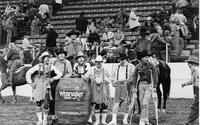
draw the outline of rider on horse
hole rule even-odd
[[[11,85],[13,84],[13,77],[16,70],[17,72],[17,70],[22,64],[22,60],[20,59],[20,55],[17,49],[15,48],[10,48],[7,55],[7,66],[9,70],[8,73],[9,73],[8,78],[8,84]]]
[[[138,59],[142,60],[141,61],[140,63],[136,65],[136,68],[133,77],[133,83],[135,91],[139,88],[139,99],[142,105],[141,117],[140,118],[139,125],[149,125],[148,112],[148,108],[149,102],[151,95],[152,91],[156,92],[156,88],[158,81],[158,77],[156,69],[151,63],[149,63],[148,59],[150,55],[147,51],[142,51],[144,52],[138,53]],[[152,72],[153,80],[154,81],[151,81],[151,74]],[[154,83],[153,86],[153,91],[152,88],[152,83]],[[139,75],[139,79],[138,81],[138,77]]]

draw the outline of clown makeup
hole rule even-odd
[[[149,56],[146,56],[140,59],[145,63],[147,63],[149,58]]]
[[[102,66],[102,62],[94,62],[96,63],[96,66],[99,70]]]
[[[84,57],[79,57],[77,60],[79,64],[83,64],[85,60]]]
[[[43,60],[44,64],[48,64],[49,62],[50,57],[49,56],[45,56]]]
[[[60,53],[58,56],[60,60],[61,60],[65,59],[65,54],[64,53]]]

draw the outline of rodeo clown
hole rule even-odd
[[[38,120],[37,125],[47,125],[47,120],[48,112],[49,108],[48,103],[51,97],[50,87],[50,83],[51,83],[55,80],[56,80],[60,79],[62,75],[57,68],[49,63],[50,56],[48,52],[44,52],[39,58],[39,59],[41,63],[38,64],[33,67],[27,72],[26,77],[27,82],[32,86],[33,90],[33,94],[34,100],[36,103],[36,112]],[[51,73],[52,75],[54,71],[55,76],[53,77],[51,77]]]
[[[85,80],[91,80],[92,94],[92,105],[94,108],[96,121],[95,121],[94,125],[99,125],[100,123],[100,112],[102,115],[102,119],[101,123],[106,125],[107,110],[110,96],[109,87],[109,77],[108,73],[106,69],[102,67],[103,60],[102,56],[97,56],[95,61],[96,65],[90,68],[86,74],[82,77]],[[92,115],[91,115],[88,122],[92,123]]]
[[[149,63],[148,59],[150,55],[146,50],[143,51],[137,54],[138,55],[138,59],[141,60],[139,64],[136,65],[136,68],[134,74],[132,78],[133,78],[133,83],[134,89],[136,92],[138,87],[139,91],[139,99],[142,107],[140,108],[142,109],[140,118],[139,125],[150,125],[148,115],[149,112],[148,111],[149,101],[152,95],[152,90],[155,94],[156,90],[156,86],[158,82],[158,78],[157,71],[154,65],[150,63]],[[152,72],[153,82],[151,79],[151,74]],[[153,87],[152,89],[152,85],[153,83]],[[139,79],[138,77],[139,75]]]
[[[73,70],[74,76],[81,78],[82,76],[83,75],[89,70],[90,66],[90,64],[86,62],[86,57],[83,53],[82,50],[81,52],[80,50],[75,58],[76,61],[77,59],[77,63],[74,64]]]
[[[59,48],[56,53],[57,54],[57,58],[51,60],[53,65],[62,73],[62,77],[60,78],[70,78],[72,74],[72,67],[70,61],[69,61],[66,59],[65,58],[67,54],[66,50],[65,52],[64,49],[60,48]],[[50,84],[51,86],[51,92],[53,100],[50,101],[50,105],[49,114],[52,118],[52,123],[55,123],[57,119],[57,116],[55,114],[55,93],[57,85],[59,81],[60,80],[56,80],[54,81]]]
[[[117,125],[117,114],[120,106],[121,106],[124,113],[123,125],[128,125],[128,120],[127,122],[128,116],[128,105],[129,105],[131,100],[130,99],[130,92],[132,87],[130,85],[131,79],[131,75],[132,77],[135,70],[135,66],[127,61],[128,57],[127,54],[123,53],[122,52],[119,56],[120,63],[119,64],[114,72],[112,81],[113,85],[115,88],[114,107],[113,105],[112,112],[112,121],[108,124],[111,125]]]

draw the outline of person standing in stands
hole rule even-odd
[[[199,116],[199,57],[198,59],[199,54],[198,53],[196,57],[195,55],[190,56],[188,60],[185,61],[188,62],[188,65],[191,71],[191,80],[188,82],[182,84],[182,87],[189,86],[189,85],[193,85],[194,101],[191,107],[191,111],[187,121],[184,125],[194,125],[195,121]]]
[[[12,17],[13,16],[9,15],[7,20],[6,21],[7,37],[6,42],[7,44],[11,43],[11,41],[13,33],[14,25],[12,19]]]
[[[75,22],[76,22],[76,30],[80,31],[81,34],[85,34],[87,29],[88,23],[88,21],[84,15],[86,14],[83,12],[81,12],[80,15],[81,16],[77,18]]]
[[[56,31],[54,31],[53,26],[50,24],[48,24],[47,28],[46,26],[47,30],[46,45],[46,49],[52,53],[54,55],[56,54],[54,53],[56,48],[57,48],[57,39],[58,35]]]
[[[141,25],[139,22],[139,17],[135,14],[135,10],[136,12],[137,8],[132,8],[129,16],[129,20],[128,24],[129,22],[129,27],[132,33],[133,32],[137,32],[138,30],[138,29]]]

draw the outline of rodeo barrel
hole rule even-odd
[[[58,117],[58,124],[61,125],[84,125],[87,123],[91,110],[90,105],[91,107],[91,89],[88,84],[81,79],[79,78],[67,78],[65,79],[61,79],[58,84],[56,91],[56,100],[55,109],[57,113]]]

